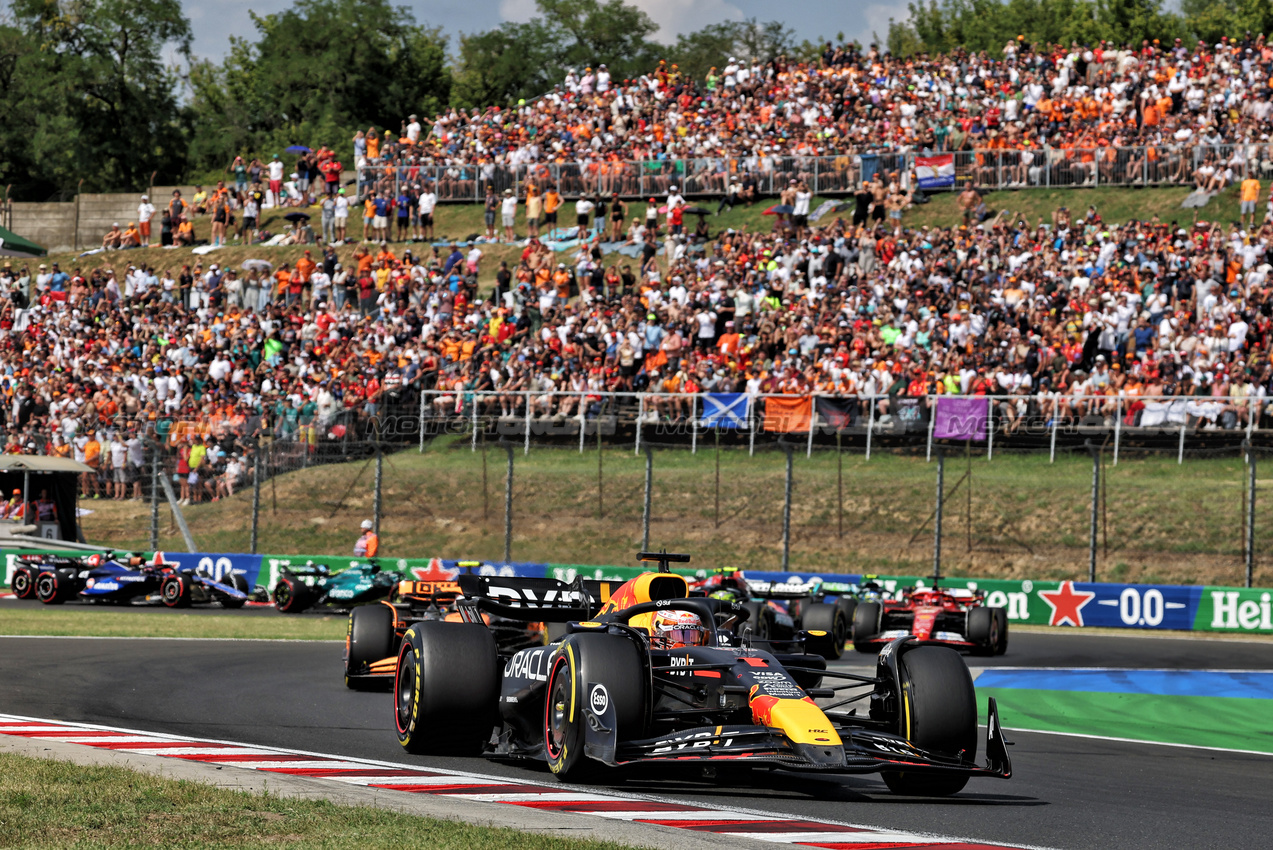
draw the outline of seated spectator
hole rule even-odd
[[[124,231],[121,230],[118,222],[114,222],[110,230],[105,235],[102,241],[102,248],[109,249],[118,249],[123,247]]]

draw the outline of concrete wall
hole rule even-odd
[[[11,208],[11,223],[7,226],[11,231],[53,251],[54,250],[70,250],[75,226],[75,215],[76,205],[72,203],[12,203]]]

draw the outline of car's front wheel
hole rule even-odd
[[[394,683],[395,721],[399,743],[409,752],[417,754],[451,753],[458,754],[476,753],[496,725],[502,669],[493,635],[485,625],[424,620],[411,626],[405,634],[399,651]]]
[[[977,717],[975,691],[967,666],[955,650],[939,646],[921,646],[906,649],[899,660],[901,704],[898,720],[898,733],[921,749],[938,755],[956,758],[964,765],[975,764],[977,749]],[[948,796],[964,789],[969,775],[908,771],[889,771],[881,774],[885,783],[893,793],[915,796]]]

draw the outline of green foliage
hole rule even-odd
[[[454,104],[466,108],[508,104],[520,99],[540,96],[562,82],[570,68],[579,71],[605,62],[613,77],[619,81],[650,70],[660,54],[660,48],[647,40],[658,28],[641,9],[616,0],[537,0],[538,15],[526,23],[506,22],[497,29],[461,37],[459,63],[455,72]]]
[[[742,21],[727,21],[709,25],[697,31],[679,36],[675,45],[670,50],[671,60],[679,64],[681,70],[700,80],[704,80],[712,67],[721,72],[732,55],[742,61],[749,61],[754,57],[762,61],[768,61],[782,55],[795,56],[799,50],[794,41],[794,32],[779,21],[761,23],[752,18]],[[813,52],[815,58],[819,47],[805,42],[804,52]]]
[[[290,9],[272,15],[251,15],[260,38],[254,42],[234,38],[229,56],[221,66],[196,62],[190,73],[195,140],[191,153],[192,168],[224,167],[237,154],[266,154],[276,152],[291,144],[345,146],[356,127],[377,126],[396,136],[408,113],[432,114],[449,101],[451,80],[446,61],[446,41],[439,31],[417,25],[406,8],[392,6],[385,0],[299,0]]]
[[[1140,44],[1141,40],[1158,38],[1165,43],[1188,33],[1187,21],[1179,15],[1165,11],[1161,0],[943,0],[909,4],[909,17],[903,21],[891,21],[887,42],[893,54],[908,55],[919,52],[945,52],[959,47],[999,55],[1007,42],[1022,35],[1027,43],[1097,44],[1102,39],[1117,44]],[[1236,4],[1247,0],[1224,0]]]
[[[73,191],[82,177],[85,190],[146,187],[153,172],[161,180],[175,179],[182,172],[187,138],[176,96],[177,72],[163,62],[165,49],[187,58],[192,32],[177,0],[15,0],[10,5],[14,26],[0,27],[0,113],[6,117],[0,135],[0,181],[19,183],[18,197],[42,199],[53,191]]]

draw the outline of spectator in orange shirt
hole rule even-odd
[[[1241,222],[1254,229],[1256,205],[1259,199],[1261,187],[1260,181],[1252,175],[1242,181],[1240,188],[1240,212]]]

